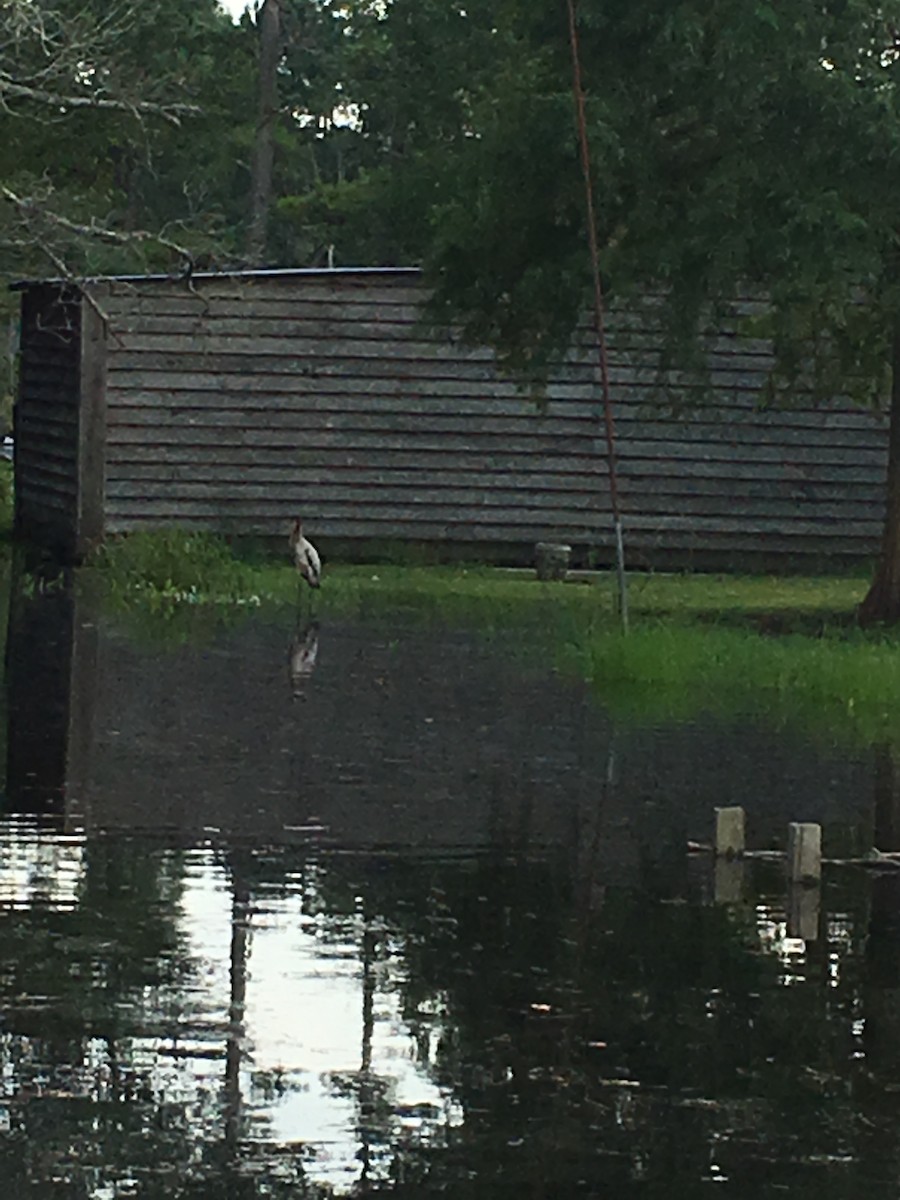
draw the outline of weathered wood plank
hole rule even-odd
[[[121,353],[135,355],[190,354],[222,359],[250,356],[255,359],[284,357],[323,364],[366,362],[386,364],[389,370],[452,369],[454,375],[462,368],[488,367],[491,374],[497,373],[493,352],[486,348],[471,346],[449,339],[363,337],[351,326],[345,332],[335,329],[329,336],[302,328],[302,324],[274,331],[267,325],[264,332],[246,328],[239,334],[225,334],[216,327],[178,333],[149,333],[144,330],[118,332]],[[752,380],[754,388],[762,388],[772,364],[763,356],[732,351],[723,354],[712,349],[707,356],[711,387],[719,377],[725,385],[734,379]],[[657,382],[659,377],[646,349],[619,347],[610,358],[610,377],[617,382],[629,377],[647,385]],[[575,348],[553,367],[554,375],[565,369],[595,371],[596,354]],[[669,371],[662,377],[673,386],[705,386],[705,381],[679,371]]]
[[[845,537],[872,537],[878,522],[848,519],[827,524],[821,521],[799,518],[786,530],[782,515],[745,517],[727,515],[635,514],[628,519],[629,532],[652,530],[659,535],[752,534],[761,536],[824,537],[831,528]],[[253,497],[233,494],[211,498],[154,496],[148,497],[116,497],[112,510],[119,514],[154,514],[160,517],[191,517],[222,519],[258,517],[272,524],[289,519],[296,510],[297,498]],[[548,510],[534,504],[491,509],[494,522],[508,528],[511,536],[515,536],[516,527],[523,525],[565,526],[574,530],[588,531],[598,528],[608,520],[607,513],[586,505]],[[378,505],[378,521],[433,521],[442,514],[448,525],[478,525],[485,522],[483,506],[430,503],[423,499],[417,503],[387,503]],[[316,523],[324,530],[334,521],[361,517],[367,506],[343,500],[329,503],[327,518],[319,518]],[[315,515],[311,512],[309,517],[311,526]]]
[[[419,391],[356,389],[332,385],[327,391],[304,382],[304,389],[261,390],[253,386],[224,390],[179,388],[168,391],[141,389],[116,390],[116,406],[143,407],[155,410],[166,407],[226,409],[247,407],[268,410],[294,409],[319,413],[372,413],[392,411],[420,414],[449,410],[459,415],[568,419],[588,419],[600,422],[602,414],[599,399],[583,388],[564,398],[553,393],[542,403],[525,396],[484,391],[477,395],[457,395],[448,400]],[[886,418],[863,410],[818,410],[796,409],[763,412],[747,404],[713,410],[706,407],[689,416],[674,417],[647,406],[621,406],[616,415],[616,427],[626,430],[636,423],[652,423],[665,429],[667,436],[705,436],[705,431],[712,428],[725,437],[739,423],[764,432],[786,430],[859,431],[882,443],[886,432]]]
[[[142,439],[111,443],[107,450],[108,470],[129,470],[132,464],[200,464],[221,465],[224,469],[240,471],[254,465],[281,467],[309,466],[317,470],[374,468],[393,469],[421,469],[433,472],[465,470],[478,472],[485,469],[530,472],[546,470],[573,474],[594,474],[605,477],[606,465],[601,455],[561,453],[555,446],[542,456],[499,449],[487,465],[469,453],[449,451],[442,447],[407,451],[381,446],[358,451],[350,447],[328,447],[313,452],[297,447],[295,438],[278,445],[254,446],[234,441],[230,444],[221,444],[215,437],[203,441],[185,440],[167,446],[163,457],[159,447]],[[643,469],[639,463],[637,473]]]
[[[72,455],[51,455],[46,452],[43,446],[35,446],[26,444],[16,450],[16,458],[22,458],[23,462],[28,468],[29,475],[36,473],[43,473],[56,478],[77,481],[77,465]]]
[[[533,492],[470,487],[466,488],[447,486],[429,495],[415,487],[356,487],[321,484],[308,490],[318,504],[335,503],[365,506],[367,502],[382,505],[407,505],[417,508],[461,505],[491,507],[517,507],[550,509],[580,507],[592,504],[595,498],[592,491],[548,491],[538,495]],[[243,481],[237,497],[233,485],[213,482],[162,480],[152,484],[145,481],[117,481],[111,478],[108,482],[107,496],[117,501],[167,500],[176,501],[206,500],[217,503],[222,500],[244,503],[269,500],[273,494],[271,485]]]
[[[175,377],[188,373],[249,376],[259,373],[350,377],[357,375],[369,378],[443,380],[494,384],[498,369],[489,355],[470,353],[429,353],[427,347],[413,348],[405,344],[392,348],[390,353],[381,353],[381,343],[355,344],[352,354],[333,342],[326,345],[294,339],[221,339],[212,344],[186,336],[183,349],[176,349],[165,339],[140,339],[135,335],[111,358],[110,369],[116,371],[160,372]],[[673,391],[701,396],[738,390],[751,390],[757,402],[767,378],[766,371],[754,362],[744,364],[732,357],[714,363],[708,379],[699,383],[696,378],[673,371],[662,375],[637,354],[631,361],[626,355],[610,363],[609,378],[615,388],[633,387],[658,390],[661,386]],[[596,368],[593,358],[582,360],[571,358],[554,366],[553,380],[563,383],[594,383]],[[806,395],[802,387],[796,388],[795,395]],[[366,353],[377,346],[378,353]]]
[[[220,334],[245,333],[256,325],[295,328],[307,337],[321,325],[336,337],[344,336],[353,325],[364,337],[402,337],[419,332],[431,339],[461,341],[460,331],[431,321],[426,317],[421,303],[397,304],[376,291],[337,301],[310,300],[301,292],[292,297],[210,297],[199,294],[115,296],[103,302],[114,332],[174,333],[213,328]],[[619,349],[629,349],[657,354],[664,328],[657,314],[612,310],[608,317],[608,335],[613,358]],[[772,360],[772,346],[768,340],[746,334],[736,321],[733,330],[724,326],[700,337],[701,346],[711,351],[757,355]],[[593,321],[587,318],[577,325],[573,342],[587,346],[595,345]]]
[[[319,397],[311,404],[267,403],[265,396],[232,394],[226,403],[217,405],[211,397],[196,405],[193,392],[190,397],[175,396],[160,404],[149,404],[145,394],[138,405],[117,403],[111,422],[155,425],[187,422],[201,425],[258,423],[263,415],[268,422],[296,428],[357,429],[392,428],[404,424],[427,430],[438,427],[457,430],[473,427],[488,434],[508,428],[511,433],[558,431],[571,435],[597,436],[602,428],[594,405],[575,403],[539,411],[511,402],[467,401],[451,406],[438,406],[420,398],[377,397],[364,405]],[[809,444],[811,429],[819,446],[858,447],[882,453],[886,434],[874,424],[843,423],[837,416],[814,423],[770,420],[754,422],[739,416],[728,422],[724,413],[719,422],[697,420],[690,422],[636,419],[630,414],[622,415],[616,425],[619,441],[624,445],[633,440],[712,442],[732,445],[752,439],[754,444],[789,447]]]
[[[541,408],[528,398],[506,397],[495,398],[490,395],[456,397],[445,403],[423,394],[383,391],[358,393],[351,390],[328,390],[312,389],[299,395],[287,390],[278,392],[247,389],[222,392],[201,390],[162,392],[144,390],[116,392],[116,408],[144,408],[156,412],[170,408],[227,411],[231,409],[258,409],[264,411],[294,411],[319,414],[324,420],[330,414],[375,414],[383,412],[400,412],[419,415],[446,411],[475,418],[483,416],[516,417],[562,421],[570,419],[599,422],[600,406],[592,399],[550,400]]]
[[[160,447],[175,445],[188,441],[201,444],[227,446],[294,446],[300,454],[327,447],[363,450],[383,448],[386,441],[380,432],[354,434],[352,438],[326,430],[303,430],[260,425],[255,427],[239,422],[229,426],[210,427],[197,424],[180,427],[156,426],[148,436],[148,426],[109,423],[108,445],[150,441]],[[540,453],[546,450],[559,454],[580,453],[593,449],[600,453],[600,446],[592,447],[587,438],[537,434],[514,438],[500,434],[488,436],[437,435],[411,431],[396,431],[390,441],[399,450],[435,450],[489,452],[500,450]]]
[[[622,462],[637,458],[659,462],[661,455],[672,464],[712,461],[776,462],[797,467],[821,467],[844,464],[849,466],[865,464],[875,469],[881,468],[886,461],[884,451],[870,446],[849,446],[838,443],[824,446],[820,449],[803,443],[784,448],[775,442],[769,444],[738,441],[721,443],[694,441],[677,442],[666,439],[643,439],[633,438],[620,444],[619,449]]]
[[[279,476],[261,472],[249,479],[242,475],[241,492],[309,496],[317,506],[342,499],[372,506],[390,497],[425,497],[428,503],[481,502],[488,508],[491,504],[555,505],[568,503],[568,497],[575,496],[604,511],[608,506],[608,493],[603,480],[559,480],[537,477],[529,482],[504,483],[494,477],[481,485],[474,479],[387,477],[366,480],[335,473],[288,471]],[[801,492],[789,486],[745,485],[730,492],[726,487],[698,489],[688,482],[667,479],[653,482],[651,487],[634,487],[624,479],[619,494],[626,515],[683,512],[704,514],[717,511],[779,515],[789,523],[801,515],[830,522],[843,517],[879,522],[883,513],[883,498],[871,490],[848,494],[824,485]],[[190,478],[165,472],[155,477],[109,475],[107,495],[200,494],[203,488],[218,496],[234,493],[233,478],[214,478],[211,472]],[[836,517],[836,498],[841,503]]]
[[[75,465],[75,437],[77,433],[77,426],[67,426],[48,423],[43,427],[32,418],[26,418],[16,419],[16,459],[31,452],[40,455],[44,448],[54,453],[58,459],[66,458]]]
[[[22,412],[23,428],[34,426],[35,430],[53,427],[69,431],[77,429],[78,423],[78,410],[75,405],[69,406],[40,400],[35,404],[28,407]]]
[[[110,464],[107,475],[111,493],[118,484],[143,491],[184,481],[231,487],[237,477],[241,486],[256,484],[272,488],[307,488],[319,501],[346,494],[360,498],[374,488],[409,488],[426,494],[459,488],[496,491],[510,495],[510,503],[525,493],[578,492],[593,498],[595,491],[606,490],[605,471],[550,474],[536,463],[515,473],[496,470],[417,466],[406,469],[372,469],[340,463],[301,468],[292,463],[224,463],[214,454],[206,461],[195,458],[182,462]],[[678,505],[686,498],[708,505],[711,499],[750,506],[759,500],[776,504],[793,519],[797,504],[824,505],[842,504],[841,511],[858,511],[859,516],[882,510],[884,489],[858,472],[857,481],[835,482],[827,477],[798,485],[782,472],[736,480],[731,472],[709,479],[653,474],[644,479],[623,475],[620,489],[626,509],[656,511],[656,504]]]
[[[454,422],[468,429],[490,431],[504,425],[515,430],[556,428],[565,433],[589,428],[603,430],[595,406],[573,402],[539,410],[527,404],[473,400],[458,403],[436,404],[420,397],[385,395],[364,404],[321,397],[310,403],[293,401],[288,397],[278,397],[278,401],[267,405],[259,395],[232,393],[225,404],[218,405],[205,399],[198,404],[174,394],[154,405],[143,399],[133,406],[130,393],[119,397],[111,408],[118,423],[154,424],[174,418],[195,420],[200,424],[232,424],[244,414],[258,420],[267,415],[278,421],[338,428],[410,421],[426,429],[429,422]],[[689,421],[622,414],[615,426],[622,439],[689,441],[694,440],[781,442],[792,439],[808,442],[811,429],[819,441],[875,447],[884,444],[885,431],[873,422],[856,422],[850,414],[848,422],[836,415],[809,422],[799,417],[778,420],[722,411],[720,420],[697,419]]]
[[[360,451],[381,448],[388,444],[399,450],[425,450],[468,451],[483,455],[502,449],[524,452],[603,453],[602,440],[589,429],[577,434],[533,427],[512,432],[502,429],[468,433],[465,424],[434,418],[420,424],[398,422],[368,423],[364,429],[327,428],[296,415],[266,422],[241,413],[218,414],[215,418],[176,412],[156,421],[138,420],[131,413],[126,424],[122,413],[110,414],[108,429],[109,446],[145,441],[163,447],[188,441],[206,445],[296,446],[299,453],[328,448]],[[789,464],[795,469],[815,466],[866,465],[876,470],[884,468],[885,452],[867,447],[834,445],[817,448],[799,444],[788,449],[775,443],[754,445],[692,441],[674,442],[663,439],[631,439],[618,444],[622,465],[639,458],[659,464],[661,454],[672,464],[717,461],[734,463],[753,461]]]
[[[124,308],[111,323],[112,337],[126,341],[144,336],[155,347],[161,339],[167,347],[186,337],[211,343],[236,343],[257,338],[312,340],[321,345],[363,343],[370,354],[379,344],[386,352],[391,345],[424,346],[441,353],[473,353],[493,358],[491,350],[469,344],[458,329],[436,326],[423,319],[422,309],[394,307],[390,314],[385,305],[354,306],[300,304],[260,307],[234,302],[226,313],[198,305],[190,312],[162,313],[146,306],[136,311]],[[699,339],[704,352],[712,357],[733,358],[770,369],[774,360],[772,344],[764,339],[719,332]],[[642,362],[655,360],[660,352],[660,328],[628,326],[609,330],[608,347],[610,357],[640,355]],[[596,353],[596,334],[589,324],[575,329],[571,343],[582,358]]]
[[[109,363],[108,388],[110,395],[126,397],[134,391],[145,391],[163,396],[185,391],[211,392],[216,394],[265,392],[274,395],[349,395],[412,394],[417,396],[479,398],[486,396],[505,397],[535,404],[544,399],[528,395],[511,380],[493,379],[487,387],[479,381],[474,387],[452,377],[419,381],[379,377],[358,376],[348,372],[322,379],[295,369],[280,359],[275,370],[264,369],[264,363],[254,362],[252,372],[226,372],[195,370],[186,361],[180,370],[164,370],[123,367],[123,358],[115,358]],[[597,385],[591,376],[568,382],[553,382],[548,389],[546,398],[596,400],[599,394]]]
[[[37,515],[41,510],[45,510],[57,516],[61,516],[65,518],[63,525],[68,527],[72,509],[72,494],[67,490],[55,487],[46,486],[46,484],[35,485],[29,484],[22,484],[21,495],[17,497],[25,506],[30,518]]]
[[[196,349],[179,354],[163,350],[138,352],[120,351],[110,362],[110,370],[119,373],[124,371],[155,372],[168,376],[168,387],[186,374],[207,377],[211,375],[250,377],[263,374],[318,377],[322,378],[359,376],[374,379],[427,381],[429,387],[433,379],[467,383],[494,383],[496,371],[491,361],[455,363],[452,358],[430,361],[424,359],[392,360],[381,357],[346,358],[339,354],[327,356],[320,353],[303,359],[290,353],[265,354],[261,351],[252,355],[221,352],[204,354]],[[558,369],[554,377],[561,383],[593,382],[593,369],[566,365]]]
[[[598,423],[592,418],[568,419],[563,423],[552,417],[482,417],[475,422],[452,413],[422,414],[399,412],[365,412],[321,414],[302,410],[245,408],[223,410],[172,407],[156,410],[118,406],[109,415],[109,428],[127,426],[156,428],[269,428],[275,426],[300,433],[310,431],[352,436],[375,430],[388,435],[394,432],[428,435],[432,433],[465,434],[475,426],[479,436],[530,436],[539,435],[593,438],[598,435]]]
[[[335,505],[430,508],[459,507],[462,511],[479,505],[487,521],[491,509],[542,511],[549,516],[558,510],[587,509],[603,512],[607,507],[593,489],[504,489],[499,487],[446,485],[429,492],[414,484],[355,485],[322,481],[304,488],[295,482],[284,480],[284,493],[307,498],[318,508],[330,512]],[[107,482],[107,497],[111,502],[132,501],[186,503],[207,500],[211,503],[268,501],[273,494],[273,483],[242,480],[238,498],[232,482],[173,479],[119,481],[113,478]],[[800,507],[789,499],[750,497],[737,493],[727,497],[728,519],[795,521],[819,521],[825,526],[843,526],[850,522],[864,523],[875,533],[880,525],[880,513],[875,505],[845,503],[836,515],[832,499],[807,497]],[[640,497],[640,519],[652,517],[709,518],[709,496],[685,495],[675,496],[643,493]],[[623,510],[628,520],[631,510],[627,495],[623,495]]]
[[[141,362],[142,357],[119,355],[109,361],[109,388],[111,396],[125,395],[131,390],[175,394],[182,390],[228,393],[314,394],[405,395],[452,398],[505,397],[538,404],[542,398],[530,396],[513,381],[490,375],[483,379],[469,379],[450,373],[443,377],[437,374],[412,375],[373,373],[366,365],[356,372],[346,363],[342,372],[327,371],[317,372],[283,359],[256,360],[251,371],[234,366],[222,372],[218,358],[214,364],[196,355],[186,355],[181,362],[173,358],[163,367],[158,356],[154,356],[155,365]],[[758,388],[722,387],[715,393],[721,402],[692,405],[700,411],[734,411],[760,413]],[[545,394],[550,400],[579,399],[597,402],[600,391],[591,371],[580,376],[552,381]],[[648,388],[635,382],[618,388],[614,410],[618,415],[634,409],[664,413],[669,410],[661,402],[647,403]],[[878,421],[878,415],[857,409],[854,419]],[[673,391],[670,401],[675,402],[679,394]],[[795,411],[787,408],[772,413]],[[839,411],[851,412],[849,405]],[[812,411],[808,405],[801,412]]]
[[[521,545],[527,554],[536,541],[552,539],[588,544],[600,551],[608,551],[608,562],[612,561],[614,539],[607,520],[593,529],[537,521],[511,528],[505,524],[468,523],[464,524],[431,520],[407,521],[371,517],[332,518],[324,525],[310,528],[316,538],[407,540],[460,543],[475,546],[489,544]],[[858,559],[861,547],[870,555],[877,546],[877,539],[852,535],[843,537],[831,532],[825,537],[769,533],[763,537],[753,534],[661,535],[653,530],[630,530],[628,542],[631,562],[643,569],[657,552],[692,556],[700,554],[785,556],[797,560],[828,557]],[[251,516],[179,517],[179,523],[189,528],[212,529],[237,534],[279,535],[293,516],[291,512],[278,523],[263,515]],[[110,515],[108,530],[115,533],[153,527],[166,518],[157,514],[141,516],[117,513]]]

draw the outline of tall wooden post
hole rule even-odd
[[[82,560],[93,546],[102,540],[104,532],[106,417],[106,363],[107,331],[105,320],[97,308],[82,298],[78,415],[77,478],[77,508],[74,553],[77,562]]]

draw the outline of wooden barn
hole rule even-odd
[[[498,372],[488,349],[466,347],[454,330],[437,331],[422,320],[425,287],[416,269],[336,269],[100,279],[81,285],[23,282],[19,390],[15,414],[17,534],[76,558],[106,535],[172,523],[230,533],[281,536],[296,513],[326,550],[340,542],[362,554],[396,543],[427,544],[446,554],[529,562],[535,541],[571,542],[577,561],[609,562],[612,542],[596,355],[587,343],[559,366],[541,405]],[[883,417],[842,406],[759,411],[771,354],[765,342],[724,332],[709,343],[711,389],[692,398],[672,388],[679,415],[659,406],[653,362],[660,338],[643,315],[613,314],[610,331],[610,358],[627,551],[632,566],[806,567],[857,560],[876,553],[882,517],[888,431]]]

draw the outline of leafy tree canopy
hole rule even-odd
[[[732,299],[739,287],[762,286],[773,303],[770,325],[783,367],[792,372],[814,343],[821,383],[839,376],[869,398],[883,389],[889,344],[900,307],[896,264],[896,192],[900,177],[900,129],[896,89],[900,5],[893,0],[875,7],[866,0],[795,0],[777,5],[743,0],[684,0],[679,4],[614,0],[601,6],[581,4],[579,26],[602,264],[607,290],[624,297],[653,285],[669,291],[668,330],[687,345],[709,300]],[[565,344],[589,293],[564,3],[553,0],[538,5],[508,0],[505,36],[497,35],[493,77],[474,96],[470,129],[446,153],[426,260],[444,306],[465,312],[471,333],[490,336],[515,365],[541,366]]]
[[[0,8],[0,270],[9,275],[96,272],[173,259],[173,251],[184,241],[195,247],[216,224],[223,209],[221,198],[209,196],[209,183],[221,180],[214,137],[209,139],[211,114],[228,105],[227,90],[237,40],[234,28],[215,0],[202,0],[187,7],[172,0],[146,0],[140,5],[111,5],[91,0],[6,0]]]

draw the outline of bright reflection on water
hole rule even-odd
[[[23,1132],[27,1106],[80,1099],[102,1106],[142,1106],[150,1125],[162,1113],[192,1134],[191,1153],[165,1167],[205,1177],[204,1147],[238,1142],[251,1158],[272,1148],[297,1150],[305,1179],[344,1192],[363,1179],[386,1178],[395,1141],[426,1140],[462,1122],[463,1111],[449,1088],[433,1081],[434,1048],[447,1036],[444,1000],[437,994],[418,1007],[415,1034],[402,1013],[406,977],[401,940],[382,919],[367,917],[362,896],[352,896],[350,911],[328,913],[320,886],[326,869],[314,860],[250,898],[218,853],[209,848],[175,851],[147,845],[141,848],[168,884],[154,899],[158,917],[172,926],[164,947],[137,969],[154,977],[119,993],[101,974],[107,944],[99,911],[89,932],[68,936],[56,918],[74,914],[91,885],[86,877],[92,852],[84,837],[58,835],[32,822],[8,821],[0,829],[0,912],[7,914],[6,939],[16,940],[23,914],[51,938],[54,960],[31,962],[26,938],[17,968],[48,975],[40,990],[3,987],[8,1024],[54,1023],[54,1015],[76,1020],[81,1003],[117,1028],[113,1035],[77,1037],[77,1054],[60,1063],[53,1037],[8,1034],[0,1040],[4,1107],[0,1112],[0,1131]],[[114,1177],[88,1195],[125,1194],[136,1180],[118,1178]],[[104,840],[101,859],[118,854],[115,841]],[[81,1172],[74,1168],[52,1178],[74,1182]],[[99,1144],[86,1157],[104,1156]]]
[[[322,624],[299,671],[293,629],[261,619],[198,644],[146,645],[124,628],[70,608],[53,596],[50,628],[70,631],[51,643],[39,611],[22,614],[26,637],[11,645],[7,815],[0,820],[0,1196],[18,1200],[355,1195],[533,1197],[893,1197],[900,1179],[900,879],[830,865],[822,888],[789,893],[777,862],[714,863],[687,844],[708,834],[716,804],[743,801],[756,845],[778,843],[789,819],[821,820],[831,848],[897,842],[900,795],[886,748],[857,755],[794,741],[756,721],[659,728],[619,727],[580,690],[458,630]]]

